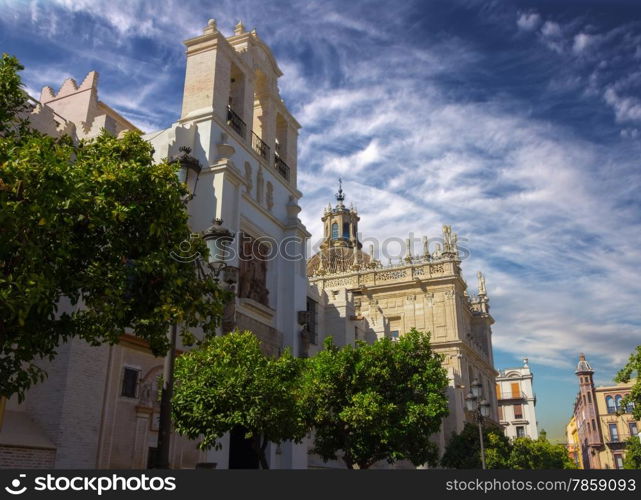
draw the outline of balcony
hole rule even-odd
[[[274,165],[276,169],[282,177],[289,181],[290,177],[290,169],[288,165],[276,154],[274,156]]]
[[[228,125],[239,134],[242,138],[246,138],[246,124],[236,112],[229,105],[227,108],[227,125]]]
[[[613,449],[623,449],[626,445],[626,441],[630,438],[630,434],[617,433],[613,435],[606,435],[604,440],[606,445]]]
[[[252,147],[255,152],[264,159],[268,161],[269,157],[270,147],[259,137],[252,131]]]
[[[500,394],[498,398],[499,401],[521,401],[529,399],[529,396],[522,392],[518,393],[514,393]]]

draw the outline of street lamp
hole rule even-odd
[[[486,469],[483,435],[483,420],[489,416],[490,410],[490,403],[486,400],[481,398],[483,397],[482,385],[476,377],[472,382],[470,391],[465,399],[467,410],[474,413],[478,423],[480,443],[480,448],[482,469]]]
[[[186,185],[188,193],[183,200],[185,204],[191,200],[195,195],[197,184],[202,167],[198,159],[191,155],[191,147],[183,146],[178,149],[182,152],[182,155],[175,157],[172,161],[172,163],[178,163],[180,166],[178,172],[178,180]]]
[[[213,225],[208,228],[203,234],[203,238],[209,251],[208,266],[212,274],[215,281],[218,282],[220,273],[231,268],[226,262],[230,254],[229,244],[234,240],[235,235],[225,228],[222,227],[223,219],[217,218],[213,220]]]
[[[173,391],[174,381],[173,376],[176,353],[177,329],[177,324],[173,323],[169,336],[169,350],[164,360],[163,375],[163,384],[161,395],[157,448],[154,463],[155,468],[169,468],[169,464],[171,425],[171,401],[173,397]],[[191,148],[183,146],[178,149],[182,154],[174,158],[170,163],[179,163],[179,168],[177,174],[180,182],[185,184],[188,192],[182,200],[185,205],[194,197],[199,176],[202,169],[201,165],[197,158],[191,156]]]
[[[177,326],[175,322],[172,326],[169,338],[169,350],[164,362],[163,379],[163,385],[161,395],[158,436],[155,467],[164,469],[169,468],[170,443],[171,435],[171,401],[173,397],[174,379],[174,369],[176,354]],[[234,240],[234,234],[223,228],[221,219],[215,219],[213,224],[202,236],[207,245],[210,255],[206,266],[216,282],[218,282],[220,273],[232,267],[226,265],[226,260],[229,255],[229,244]],[[186,206],[194,196],[199,176],[202,168],[198,159],[190,155],[191,151],[190,147],[181,147],[180,151],[184,153],[172,161],[179,162],[178,179],[185,184],[189,193],[182,199]],[[197,258],[195,263],[199,279],[206,279],[209,273],[205,272],[201,258]],[[235,281],[235,276],[230,276],[226,281],[229,286]]]

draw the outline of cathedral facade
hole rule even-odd
[[[406,242],[404,257],[398,263],[385,265],[375,257],[373,244],[365,254],[358,236],[358,212],[345,206],[345,195],[340,187],[335,206],[328,206],[322,216],[324,238],[319,251],[308,260],[307,271],[309,282],[308,298],[309,334],[308,354],[312,355],[320,350],[325,336],[331,336],[338,345],[354,344],[358,340],[369,342],[382,338],[396,339],[412,328],[430,332],[434,350],[443,356],[443,364],[448,372],[450,383],[448,389],[450,415],[443,421],[440,433],[434,437],[442,452],[452,432],[460,432],[466,422],[474,422],[474,417],[466,411],[464,399],[474,379],[478,379],[483,387],[483,397],[491,404],[490,419],[498,422],[495,378],[498,374],[494,367],[492,348],[492,318],[483,274],[478,273],[478,294],[471,296],[462,275],[460,254],[456,235],[449,226],[443,226],[440,241],[431,243],[424,237],[421,252],[414,253],[410,240]]]

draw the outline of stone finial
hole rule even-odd
[[[430,255],[429,250],[429,241],[427,236],[423,236],[422,240],[423,246],[423,258],[428,259]]]
[[[412,242],[411,238],[407,238],[406,241],[406,254],[404,259],[407,263],[412,261]]]
[[[207,26],[204,28],[203,33],[205,34],[216,33],[217,31],[217,25],[216,20],[212,18],[213,19],[209,19]]]
[[[442,225],[443,243],[443,253],[453,253],[452,239],[452,235],[451,226],[447,225]]]
[[[529,367],[528,363],[529,359],[526,357],[524,358],[523,359],[523,366],[524,368],[528,368]]]
[[[373,244],[369,244],[369,254],[372,259],[374,259],[374,246]]]
[[[481,295],[486,295],[486,291],[485,278],[483,274],[479,271],[477,274],[478,282],[478,293],[481,297]]]
[[[345,195],[342,188],[342,178],[339,177],[339,189],[335,196],[338,203],[338,206],[342,208],[343,207],[343,203],[345,199]]]
[[[236,35],[240,35],[245,33],[246,32],[245,27],[240,19],[236,25],[235,24],[234,30],[234,34]]]

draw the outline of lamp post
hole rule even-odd
[[[183,199],[185,205],[195,196],[197,184],[202,167],[197,158],[191,156],[191,147],[183,146],[178,149],[183,154],[173,159],[172,163],[178,163],[180,166],[177,174],[179,181],[186,185],[188,193]]]
[[[482,469],[486,469],[485,455],[483,435],[483,420],[489,416],[490,408],[490,403],[486,400],[481,398],[483,397],[482,385],[476,377],[472,382],[471,386],[471,390],[465,398],[466,406],[469,411],[474,413],[478,423]]]
[[[212,224],[203,234],[203,238],[209,251],[209,256],[207,265],[215,281],[218,282],[221,272],[233,269],[232,266],[227,266],[227,261],[230,254],[229,246],[234,239],[235,235],[222,226],[223,220],[219,218],[215,218]],[[229,284],[234,282],[233,278],[225,281]]]
[[[163,373],[163,384],[161,396],[157,448],[154,467],[164,469],[169,468],[170,462],[171,416],[171,401],[173,397],[174,379],[174,369],[176,354],[177,324],[173,323],[169,336],[169,350],[165,358]],[[215,219],[213,224],[202,236],[206,243],[210,254],[206,267],[217,283],[221,272],[231,268],[225,262],[229,254],[228,246],[233,240],[234,234],[223,228],[221,219]],[[188,192],[183,199],[185,206],[195,196],[196,188],[201,170],[200,162],[194,157],[190,155],[191,151],[190,147],[181,147],[180,151],[184,153],[172,161],[179,163],[178,179],[185,184]],[[197,258],[195,262],[198,279],[205,279],[208,275],[203,266],[202,259]],[[225,281],[230,285],[234,282],[234,275]]]

